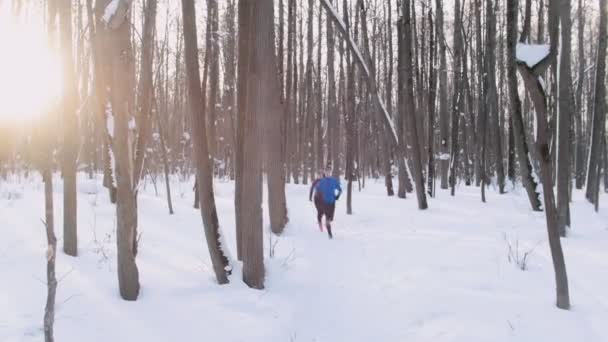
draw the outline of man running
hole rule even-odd
[[[325,216],[327,231],[330,239],[333,238],[331,227],[331,222],[333,221],[335,209],[335,203],[339,198],[342,192],[339,181],[336,178],[327,176],[323,173],[321,178],[314,181],[310,189],[309,200],[312,201],[313,192],[315,192],[314,203],[317,210],[317,220],[320,231],[323,232],[322,217]]]

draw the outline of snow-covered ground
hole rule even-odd
[[[554,306],[554,281],[543,214],[530,211],[524,192],[499,195],[489,190],[487,205],[480,202],[478,188],[459,187],[456,198],[440,190],[427,211],[418,211],[414,195],[405,200],[385,197],[382,183],[369,182],[366,190],[354,194],[354,216],[346,216],[344,199],[339,201],[333,241],[317,230],[307,186],[288,186],[288,202],[291,222],[276,244],[274,258],[268,258],[268,235],[265,240],[267,275],[265,291],[249,290],[240,280],[240,268],[237,263],[229,285],[217,286],[211,269],[199,212],[192,208],[191,184],[176,182],[173,186],[176,215],[169,217],[163,194],[156,196],[149,183],[139,200],[141,241],[138,263],[143,288],[138,302],[121,301],[117,289],[114,209],[99,183],[81,179],[79,186],[79,255],[76,259],[61,254],[57,260],[59,283],[57,301],[56,340],[61,342],[128,341],[164,342],[171,341],[483,341],[608,341],[608,209],[595,214],[580,192],[575,192],[572,214],[573,227],[568,238],[563,240],[573,306],[571,311],[561,311]],[[43,226],[43,189],[38,180],[0,182],[0,342],[42,341],[41,325],[45,300],[45,238]],[[233,183],[215,181],[220,222],[235,256],[234,236]],[[522,254],[533,249],[524,272],[509,261],[507,241]],[[62,245],[61,184],[58,178],[55,187],[56,232]]]

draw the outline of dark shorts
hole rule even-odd
[[[333,221],[334,217],[335,207],[335,203],[330,204],[325,202],[322,198],[321,196],[315,196],[314,200],[315,206],[317,210],[318,215],[318,219],[325,215],[326,219],[326,220]]]

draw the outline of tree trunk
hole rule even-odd
[[[212,166],[210,161],[206,134],[204,105],[199,72],[196,19],[194,0],[182,0],[182,11],[186,68],[187,72],[189,100],[195,159],[197,167],[197,181],[201,204],[201,214],[204,226],[207,243],[216,278],[219,284],[228,283],[228,275],[231,271],[228,259],[223,248],[220,231],[213,189],[213,181]]]
[[[449,178],[451,191],[451,195],[454,196],[458,177],[457,171],[459,162],[458,157],[460,153],[459,136],[459,123],[460,117],[464,112],[462,88],[463,83],[462,66],[462,46],[463,42],[462,35],[462,20],[460,4],[460,0],[454,0],[454,19],[455,17],[453,42],[454,50],[453,77],[453,81],[454,87],[452,100],[451,129],[451,142],[450,165],[450,176]]]
[[[263,13],[263,17],[269,22],[263,22],[261,26],[255,28],[260,30],[258,34],[262,40],[258,44],[257,49],[269,48],[264,57],[260,51],[255,50],[254,55],[260,59],[255,61],[263,64],[259,66],[263,73],[264,87],[265,93],[261,96],[264,100],[265,107],[257,109],[258,118],[262,118],[265,123],[263,127],[263,134],[266,162],[268,186],[268,205],[271,230],[276,234],[281,234],[288,221],[287,206],[285,190],[285,179],[283,155],[284,155],[282,141],[284,141],[285,109],[284,103],[280,93],[280,85],[279,76],[276,72],[277,68],[277,58],[275,54],[275,50],[271,48],[274,43],[274,27],[271,23],[274,17],[274,9],[272,5],[273,0],[263,0],[268,3],[261,4],[262,8],[257,11],[270,11],[270,13]]]
[[[585,181],[585,176],[584,169],[586,161],[585,148],[585,139],[583,125],[584,108],[583,99],[583,92],[585,77],[586,62],[585,57],[585,43],[584,39],[585,19],[584,13],[583,0],[578,0],[578,7],[578,58],[577,62],[578,66],[578,76],[576,94],[576,110],[575,114],[576,137],[575,144],[576,148],[575,155],[575,169],[576,189],[582,189]]]
[[[346,157],[345,176],[347,183],[347,214],[352,215],[352,184],[354,177],[354,157],[355,159],[354,144],[356,143],[355,136],[355,120],[354,116],[355,112],[354,97],[355,99],[354,80],[354,66],[352,53],[348,52],[346,59],[347,72],[346,75],[346,84],[345,115],[344,119],[346,131]],[[344,17],[346,35],[350,35],[351,30],[347,2],[346,0],[343,1]]]
[[[117,254],[119,289],[121,297],[126,300],[133,301],[137,299],[140,289],[138,268],[135,262],[137,211],[135,192],[133,185],[133,154],[132,147],[133,140],[129,130],[131,92],[132,86],[130,78],[134,61],[131,44],[130,27],[130,19],[127,15],[130,5],[130,1],[123,1],[118,4],[117,9],[113,15],[109,17],[104,16],[105,9],[109,2],[105,0],[97,3],[96,14],[104,24],[103,33],[105,44],[103,48],[107,51],[108,57],[109,74],[108,87],[110,92],[109,111],[108,115],[113,121],[112,150],[115,162],[116,184],[117,240]]]
[[[336,101],[335,64],[335,42],[334,25],[328,15],[327,24],[327,106],[328,128],[328,158],[331,162],[332,170],[332,176],[338,178],[340,174],[339,146],[340,142],[339,127],[339,110]]]
[[[562,237],[566,237],[567,229],[570,225],[570,209],[569,204],[570,200],[571,158],[571,118],[573,107],[571,101],[573,97],[571,69],[571,21],[570,17],[571,7],[570,0],[561,0],[560,12],[561,22],[561,46],[559,69],[559,97],[558,120],[558,133],[557,142],[558,146],[557,161],[557,200],[558,226],[559,232]]]
[[[210,45],[206,46],[206,56],[209,55],[209,81],[208,112],[207,125],[209,149],[212,162],[212,169],[215,170],[216,161],[218,157],[217,120],[217,116],[219,100],[219,77],[220,69],[219,64],[220,60],[219,43],[219,27],[218,0],[207,0],[207,10],[208,14],[207,18],[209,25],[209,41]]]
[[[432,199],[435,195],[435,176],[436,172],[434,151],[434,138],[435,134],[434,127],[435,106],[436,94],[436,68],[435,53],[436,55],[435,42],[436,36],[434,33],[432,6],[429,6],[428,14],[429,30],[429,87],[428,110],[428,163],[427,186],[427,192]]]
[[[64,216],[63,245],[63,249],[66,254],[72,256],[77,256],[78,252],[77,235],[77,193],[76,189],[78,142],[78,117],[76,111],[76,99],[77,95],[76,82],[76,77],[74,71],[74,66],[72,36],[72,1],[64,0],[56,2],[62,4],[58,7],[60,23],[63,78],[63,96],[62,100],[63,108],[63,137],[62,170],[64,181],[63,192],[64,198],[63,212]]]
[[[490,112],[491,127],[490,132],[494,139],[495,157],[497,180],[500,194],[504,194],[505,181],[505,177],[503,161],[502,140],[502,132],[499,120],[498,95],[496,87],[496,73],[495,75],[496,63],[495,51],[496,49],[496,15],[492,0],[487,0],[486,16],[487,18],[487,54],[486,69],[488,85],[487,94],[487,108]]]
[[[249,35],[252,27],[250,11],[251,10],[249,1],[243,1],[239,0],[238,5],[238,65],[237,88],[237,110],[236,141],[235,204],[236,235],[238,260],[242,260],[243,254],[243,229],[245,224],[244,217],[244,212],[241,208],[243,201],[244,192],[243,187],[245,177],[243,169],[244,165],[245,131],[245,124],[247,105],[247,92],[249,61]]]
[[[403,73],[405,77],[405,109],[408,119],[408,127],[410,131],[410,140],[413,162],[413,174],[418,202],[419,209],[423,210],[428,208],[422,171],[423,166],[422,162],[421,151],[413,92],[414,86],[412,71],[412,44],[410,6],[410,0],[404,0],[402,22],[399,24],[403,25],[403,35],[398,41],[404,45],[403,51],[404,53],[403,64],[399,67],[403,69]]]
[[[537,185],[532,175],[532,167],[527,143],[526,143],[523,119],[521,111],[521,103],[518,92],[516,66],[517,19],[518,0],[508,0],[507,13],[507,74],[509,93],[509,107],[514,138],[522,181],[527,193],[533,211],[541,211],[541,205],[539,195],[536,191]]]
[[[265,276],[263,250],[262,186],[262,166],[261,162],[263,141],[262,132],[263,126],[261,122],[269,110],[277,111],[277,102],[281,99],[278,95],[276,68],[276,62],[274,58],[268,58],[268,54],[274,54],[273,22],[273,0],[256,1],[248,0],[239,0],[242,2],[247,1],[247,11],[243,14],[249,18],[239,17],[250,21],[251,28],[247,34],[249,47],[245,51],[249,53],[243,56],[247,59],[247,72],[246,105],[243,124],[245,128],[244,144],[243,173],[246,178],[243,183],[243,200],[241,207],[246,225],[242,229],[243,247],[243,280],[250,288],[263,289]],[[268,105],[269,98],[274,98],[274,107]],[[243,53],[244,46],[240,46],[240,52]],[[274,87],[269,86],[273,83]]]
[[[608,40],[608,35],[607,31],[608,25],[608,0],[599,0],[600,10],[599,33],[599,40],[596,67],[594,108],[592,126],[591,146],[589,151],[587,177],[586,197],[589,201],[597,206],[597,203],[600,183],[601,153],[602,138],[605,125],[607,107],[606,100],[606,87],[605,83],[606,71],[606,59]]]
[[[53,195],[53,183],[49,160],[43,168],[42,173],[44,185],[45,197],[45,225],[47,240],[47,251],[46,255],[47,263],[47,299],[45,308],[44,321],[43,327],[44,327],[45,342],[54,342],[54,336],[55,304],[57,284],[55,267],[56,261],[56,248],[57,242],[54,231]]]
[[[558,228],[558,214],[556,210],[555,201],[553,190],[552,171],[552,165],[549,144],[549,133],[546,96],[540,80],[539,72],[536,73],[523,62],[518,62],[518,69],[524,81],[526,87],[535,106],[537,118],[537,137],[536,146],[540,159],[541,181],[542,179],[546,219],[551,253],[555,273],[556,287],[556,306],[562,309],[569,309],[570,305],[567,274]]]
[[[449,132],[448,109],[447,98],[448,100],[447,87],[448,86],[447,75],[448,71],[446,57],[446,38],[444,34],[444,23],[443,4],[442,0],[436,0],[437,19],[437,32],[438,40],[440,65],[439,68],[439,117],[440,135],[440,153],[441,181],[440,183],[441,189],[448,189],[449,150]]]

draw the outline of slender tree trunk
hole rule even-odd
[[[244,212],[242,209],[244,192],[243,187],[245,177],[243,169],[244,165],[245,129],[245,123],[247,103],[247,95],[248,59],[250,46],[248,40],[252,25],[250,12],[251,10],[249,2],[239,0],[238,5],[238,60],[237,93],[237,115],[236,156],[235,189],[235,210],[236,228],[237,256],[239,260],[242,260],[243,252],[243,228],[245,224],[244,217]]]
[[[261,69],[264,73],[264,88],[266,93],[262,95],[266,107],[258,109],[257,115],[261,115],[265,122],[263,136],[266,155],[266,161],[268,184],[268,203],[271,231],[276,234],[281,234],[288,221],[287,206],[285,190],[285,179],[282,144],[283,138],[283,128],[285,124],[285,105],[280,95],[280,85],[279,76],[276,72],[277,68],[277,59],[275,51],[270,43],[274,44],[274,26],[270,24],[274,18],[274,9],[272,5],[273,0],[263,0],[262,8],[257,11],[270,11],[270,13],[263,13],[263,17],[269,21],[256,29],[260,30],[259,35],[264,41],[259,42],[258,49],[269,48],[264,58],[261,52],[256,50],[254,54],[260,54]]]
[[[334,25],[329,17],[327,21],[327,103],[328,129],[328,158],[331,162],[332,170],[332,176],[337,178],[340,174],[339,145],[340,141],[339,126],[339,110],[336,101],[336,85],[335,80],[336,76],[335,71],[335,42]]]
[[[64,222],[63,237],[63,249],[66,254],[72,256],[77,256],[78,252],[77,233],[77,198],[76,183],[77,173],[78,135],[78,117],[76,111],[76,100],[77,96],[76,81],[76,76],[74,70],[74,66],[72,36],[72,0],[57,1],[59,12],[61,39],[62,62],[63,76],[63,152],[62,171],[64,180],[63,191],[63,197],[64,201],[63,206]]]
[[[575,183],[576,189],[582,189],[585,181],[585,176],[584,169],[586,161],[585,148],[585,141],[583,125],[584,108],[585,108],[583,101],[583,91],[585,79],[585,70],[586,68],[584,31],[585,27],[585,9],[583,5],[583,0],[578,0],[578,33],[577,37],[578,41],[578,58],[577,62],[578,66],[578,76],[576,92],[576,110],[575,114],[576,137],[575,144],[576,148],[575,155]]]
[[[182,0],[182,8],[185,54],[190,108],[195,156],[197,167],[197,181],[201,204],[201,214],[204,226],[207,243],[216,278],[219,284],[228,283],[228,275],[231,271],[228,259],[225,253],[220,231],[213,189],[213,180],[212,167],[209,155],[205,123],[205,113],[199,72],[196,19],[194,0]]]
[[[347,70],[346,77],[346,82],[345,119],[344,117],[346,132],[346,167],[345,176],[347,183],[347,214],[352,215],[352,184],[354,177],[354,162],[355,126],[354,111],[355,113],[354,100],[355,95],[354,84],[355,80],[354,77],[354,66],[352,54],[348,51],[346,59]],[[345,0],[343,2],[345,28],[347,35],[350,35],[350,29],[351,31],[347,1]]]
[[[496,45],[496,19],[495,8],[492,6],[493,0],[487,0],[486,12],[487,12],[487,43],[488,50],[487,52],[486,71],[488,79],[487,107],[490,111],[490,119],[492,120],[490,132],[494,138],[495,155],[497,179],[499,189],[499,193],[504,194],[505,178],[503,160],[502,137],[502,132],[499,120],[498,95],[496,87],[496,59],[495,55]]]
[[[464,112],[462,86],[463,85],[462,78],[463,78],[462,71],[461,60],[463,51],[462,46],[463,42],[462,37],[462,17],[460,13],[461,9],[460,4],[460,0],[454,0],[454,18],[455,18],[453,43],[454,49],[453,78],[454,88],[452,100],[451,129],[451,142],[450,165],[450,180],[451,195],[454,196],[458,177],[457,171],[459,162],[458,157],[460,153],[459,136],[459,123],[460,117]]]
[[[404,53],[403,64],[399,67],[403,69],[403,73],[405,76],[405,104],[408,120],[408,125],[410,132],[410,145],[412,146],[413,168],[413,175],[416,186],[416,192],[418,200],[419,209],[427,209],[428,206],[424,189],[424,183],[422,171],[423,166],[422,162],[421,151],[415,105],[413,93],[414,85],[412,71],[412,53],[411,48],[412,44],[410,6],[410,0],[404,0],[402,22],[404,35],[400,39],[400,43],[405,45],[403,49]]]
[[[154,100],[155,108],[155,115],[158,127],[159,141],[160,139],[161,156],[163,164],[163,168],[165,180],[167,203],[170,215],[174,215],[171,192],[170,175],[171,171],[170,170],[169,162],[167,153],[166,138],[165,134],[162,128],[163,126],[160,117],[158,101]]]
[[[45,342],[54,342],[54,336],[55,305],[57,284],[56,273],[56,248],[57,242],[54,231],[53,195],[53,183],[49,160],[44,167],[42,173],[44,185],[45,197],[45,225],[47,240],[47,251],[46,255],[47,265],[47,297],[43,324],[44,330]]]
[[[446,57],[446,38],[444,34],[444,25],[443,2],[442,0],[436,0],[436,8],[437,12],[436,17],[437,31],[440,63],[439,72],[439,114],[440,138],[440,164],[441,180],[440,185],[442,189],[448,189],[449,152],[449,130],[448,109],[447,98],[448,100],[447,87],[448,86],[447,75],[448,71]]]
[[[209,151],[212,158],[212,166],[214,170],[218,155],[217,122],[219,99],[219,75],[220,71],[219,32],[219,27],[218,0],[207,0],[207,8],[208,14],[207,18],[209,25],[209,43],[211,44],[206,46],[206,56],[209,55],[209,82],[208,111],[207,126],[209,147]]]
[[[571,101],[573,97],[571,69],[571,21],[570,17],[571,7],[570,0],[561,0],[560,12],[561,22],[561,47],[559,69],[559,96],[558,119],[558,133],[557,142],[558,146],[557,161],[557,200],[558,226],[559,232],[562,237],[566,237],[567,229],[570,225],[570,211],[569,204],[570,200],[571,158],[571,117],[573,109]]]
[[[428,194],[432,199],[435,195],[435,174],[436,172],[434,150],[434,138],[435,134],[434,127],[435,105],[436,95],[436,65],[435,56],[436,52],[435,45],[435,40],[433,19],[432,6],[429,6],[428,14],[429,30],[429,87],[428,110],[428,163],[427,188]]]
[[[605,127],[606,113],[608,109],[606,102],[606,87],[605,83],[606,71],[606,59],[608,40],[608,35],[607,31],[608,25],[608,0],[599,0],[600,11],[598,52],[596,62],[595,91],[594,107],[593,109],[591,146],[589,151],[587,177],[586,197],[589,201],[597,206],[600,181],[601,157],[601,149],[603,132]]]

